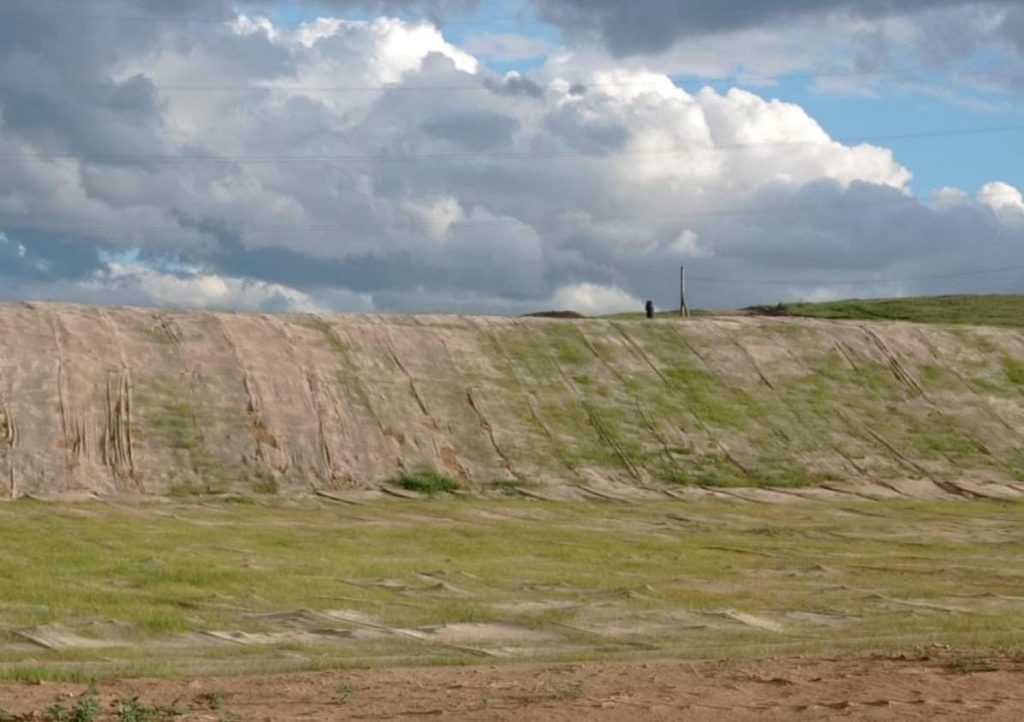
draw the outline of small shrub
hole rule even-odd
[[[582,682],[577,682],[570,685],[560,692],[558,696],[564,699],[577,700],[583,698],[585,694],[585,689]]]
[[[520,489],[525,485],[520,482],[516,481],[501,480],[489,483],[485,488],[500,496],[509,497],[517,497],[521,496]]]
[[[715,468],[692,468],[666,467],[659,473],[659,478],[663,483],[680,486],[700,486],[724,488],[755,485],[743,479]]]
[[[460,486],[457,481],[430,468],[421,468],[403,474],[391,482],[395,485],[406,490],[432,495],[439,493],[459,491]]]
[[[994,672],[999,671],[999,666],[993,660],[985,658],[965,658],[955,660],[949,664],[949,669],[952,673],[962,675],[985,672]]]
[[[86,692],[78,698],[71,712],[71,722],[93,722],[102,714],[102,708],[99,701],[97,689],[94,685],[90,685]]]
[[[173,718],[180,717],[184,717],[189,714],[188,709],[182,704],[180,700],[176,699],[171,702],[171,703],[164,711],[165,716]]]
[[[197,699],[198,702],[212,710],[218,710],[223,706],[225,699],[225,695],[223,691],[215,690],[214,691],[200,695]]]
[[[45,710],[45,719],[49,722],[71,722],[71,713],[58,698]]]
[[[671,465],[666,465],[661,468],[658,475],[659,480],[663,483],[681,486],[691,486],[698,482],[691,473],[686,469]]]
[[[218,497],[219,501],[226,504],[251,505],[256,504],[255,500],[250,497],[239,494],[224,494]]]
[[[800,468],[782,468],[766,472],[761,481],[761,485],[778,488],[803,488],[817,486],[831,479],[826,475]]]
[[[341,705],[345,705],[350,702],[354,694],[353,690],[350,686],[342,684],[337,686],[335,700],[336,704]]]
[[[102,710],[95,685],[90,684],[87,690],[78,698],[70,709],[65,706],[60,697],[56,698],[51,706],[45,710],[45,719],[49,722],[94,722],[100,717]]]
[[[115,701],[113,705],[115,714],[118,722],[150,722],[157,718],[157,709],[149,708],[141,704],[138,697],[133,697],[129,699],[119,699]]]
[[[278,494],[280,489],[278,481],[272,476],[268,474],[258,474],[256,479],[253,484],[252,489],[255,493],[265,495],[274,495]]]
[[[697,480],[698,485],[715,488],[729,488],[751,486],[755,485],[735,475],[728,474],[715,470],[709,470],[701,473]]]
[[[173,498],[179,499],[200,496],[204,493],[204,489],[193,482],[174,483],[169,490],[169,495]]]

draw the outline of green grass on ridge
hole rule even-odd
[[[966,324],[1024,328],[1024,295],[951,295],[946,296],[882,299],[853,299],[822,303],[786,303],[768,307],[758,307],[754,309],[772,315],[808,317],[830,319],[874,320],[896,320],[923,323]]]

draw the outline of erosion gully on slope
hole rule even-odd
[[[7,496],[70,494],[286,494],[374,492],[408,469],[431,466],[478,494],[490,490],[553,499],[657,499],[715,489],[768,487],[821,498],[840,495],[1016,498],[1024,494],[1024,373],[1024,339],[1018,329],[737,317],[658,321],[221,314],[25,304],[0,306],[0,487]]]

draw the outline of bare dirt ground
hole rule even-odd
[[[792,659],[739,662],[679,662],[579,663],[560,665],[513,665],[348,671],[190,680],[130,680],[108,683],[99,692],[104,709],[112,710],[116,700],[138,698],[142,705],[177,707],[188,720],[285,720],[396,719],[523,720],[712,720],[791,719],[953,720],[963,719],[1018,720],[1024,717],[1024,668],[1019,660],[957,658],[936,651],[905,657],[871,657],[840,660]],[[0,702],[13,720],[43,720],[46,708],[59,698],[69,708],[85,688],[81,685],[49,684],[0,686]]]

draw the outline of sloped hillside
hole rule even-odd
[[[469,488],[554,496],[685,493],[686,488],[778,487],[899,488],[910,480],[930,480],[940,489],[967,494],[999,484],[1008,497],[1024,490],[1024,336],[1017,330],[801,319],[741,318],[642,321],[356,316],[271,316],[35,305],[0,306],[0,494],[185,494],[227,491],[271,494],[377,488],[405,470],[431,465]]]

